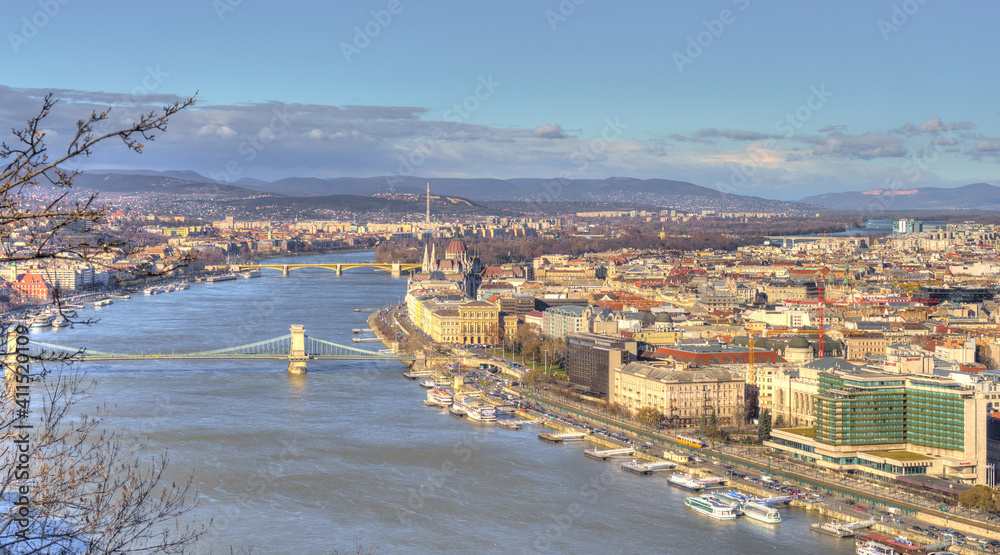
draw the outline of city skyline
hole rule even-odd
[[[995,79],[977,65],[998,50],[986,26],[997,7],[980,2],[957,7],[917,0],[808,6],[787,2],[769,6],[746,0],[679,6],[640,3],[625,7],[573,0],[474,7],[452,2],[420,7],[401,0],[334,7],[308,1],[279,7],[221,0],[177,3],[173,11],[135,4],[96,9],[68,2],[7,4],[1,8],[6,23],[1,123],[8,128],[22,124],[48,90],[64,100],[50,119],[50,139],[57,145],[80,114],[109,103],[136,110],[200,91],[198,107],[177,117],[157,148],[137,159],[110,147],[85,161],[84,168],[188,169],[230,180],[254,178],[369,176],[602,178],[612,176],[676,179],[743,194],[791,200],[818,193],[891,187],[954,186],[995,180],[1000,128],[995,102],[986,93]],[[82,57],[64,54],[82,48]]]

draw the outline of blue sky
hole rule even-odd
[[[622,176],[680,179],[741,194],[794,199],[821,192],[996,182],[1000,132],[995,64],[1000,48],[994,29],[1000,7],[988,1],[878,0],[827,2],[724,0],[697,2],[561,0],[486,2],[375,0],[348,2],[229,0],[126,2],[67,0],[7,1],[0,6],[5,43],[0,49],[0,122],[6,129],[24,122],[47,89],[65,99],[49,121],[47,137],[56,148],[80,116],[96,106],[114,104],[117,118],[199,90],[199,106],[177,117],[170,129],[139,157],[109,145],[82,163],[85,168],[191,169],[218,179],[392,175],[586,178]]]

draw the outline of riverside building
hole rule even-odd
[[[783,451],[792,457],[834,470],[850,470],[881,479],[896,479],[916,475],[929,475],[968,484],[986,484],[986,401],[983,395],[953,380],[927,376],[910,376],[880,373],[857,373],[832,371],[818,373],[817,392],[813,400],[814,423],[812,427],[772,430],[772,439],[764,444]]]

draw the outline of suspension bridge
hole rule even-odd
[[[86,361],[147,360],[192,360],[207,359],[230,360],[257,359],[280,359],[289,361],[288,372],[293,373],[305,373],[307,360],[392,360],[404,362],[413,362],[414,358],[356,348],[306,336],[304,326],[292,325],[288,335],[233,347],[185,353],[117,353],[67,347],[33,340],[29,342],[27,355],[33,359],[57,357],[69,357],[73,360]],[[9,333],[8,341],[17,341],[16,334]],[[12,344],[9,352],[16,353],[17,349]]]

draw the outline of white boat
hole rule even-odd
[[[113,294],[109,296],[113,299],[126,300],[131,298],[129,294]]]
[[[733,520],[737,516],[729,505],[715,500],[709,496],[705,495],[698,497],[689,497],[685,499],[685,505],[699,513],[718,520]]]
[[[436,385],[433,379],[424,379],[419,382],[419,385],[427,389],[431,389],[435,387]]]
[[[113,301],[110,299],[104,298],[106,299],[101,299],[94,302],[94,306],[96,307],[100,307],[107,306],[113,304]]]
[[[50,314],[46,313],[42,313],[31,320],[30,327],[32,329],[42,329],[46,328],[51,327],[55,317]]]
[[[671,484],[694,491],[699,491],[704,489],[704,484],[699,480],[692,478],[690,474],[671,474],[668,479]]]
[[[60,315],[53,320],[51,324],[53,328],[59,328],[72,326],[71,325],[70,321],[64,316]]]
[[[237,278],[236,274],[227,274],[225,275],[208,277],[206,280],[207,283],[213,283],[225,281],[236,280]]]
[[[448,390],[436,387],[428,391],[427,396],[427,402],[434,406],[447,407],[451,406],[453,403],[453,394]]]
[[[175,285],[175,289],[179,291],[184,290],[186,290],[190,288],[190,284],[186,282],[181,282]]]
[[[253,269],[241,273],[241,277],[248,279],[253,278],[257,278],[261,277],[261,273],[259,269]]]
[[[731,492],[723,492],[718,491],[707,494],[715,500],[728,505],[732,508],[735,514],[739,515],[743,514],[742,507],[742,502],[731,494]]]
[[[454,402],[454,406],[460,410],[464,411],[470,418],[480,421],[496,421],[496,409],[483,401],[477,398],[470,396],[455,397]]]
[[[757,501],[753,501],[742,504],[742,510],[743,514],[748,517],[762,522],[774,524],[781,522],[781,516],[777,509],[769,506],[767,504]]]
[[[513,419],[507,419],[503,420],[498,420],[497,423],[498,426],[505,429],[516,430],[522,429],[522,424],[520,421]]]

